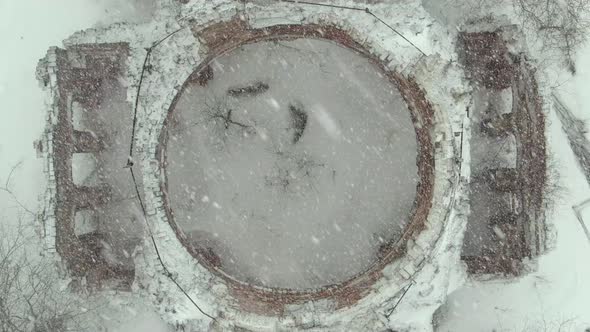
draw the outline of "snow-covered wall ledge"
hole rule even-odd
[[[56,251],[56,218],[55,214],[57,189],[57,185],[54,172],[53,161],[53,140],[54,130],[57,120],[58,107],[55,101],[59,96],[56,71],[57,71],[57,62],[56,47],[53,47],[48,50],[46,57],[39,61],[36,74],[38,81],[42,82],[46,79],[44,90],[45,94],[46,112],[46,127],[40,139],[35,145],[43,161],[43,171],[47,179],[47,186],[45,194],[41,218],[40,232],[43,242],[43,247],[53,258]]]

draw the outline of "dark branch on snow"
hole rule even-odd
[[[298,142],[302,136],[307,125],[308,119],[308,115],[303,109],[298,107],[291,104],[289,107],[289,111],[291,119],[291,125],[294,130],[294,134],[293,136],[292,143],[294,144]]]
[[[262,82],[258,81],[251,84],[245,86],[228,88],[227,94],[233,97],[252,96],[259,95],[269,90],[269,84]]]

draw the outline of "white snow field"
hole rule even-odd
[[[379,246],[392,239],[397,239],[408,222],[415,197],[418,179],[416,136],[409,112],[399,92],[369,60],[332,42],[307,39],[289,41],[267,41],[246,45],[212,60],[213,77],[205,87],[195,83],[187,87],[173,112],[167,147],[167,173],[170,202],[177,224],[197,245],[215,252],[223,271],[240,280],[261,286],[296,289],[312,289],[344,281],[362,272],[375,262]]]

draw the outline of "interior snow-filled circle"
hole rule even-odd
[[[169,203],[178,228],[212,265],[234,278],[254,285],[301,290],[318,288],[345,281],[363,272],[378,260],[386,243],[398,240],[410,219],[418,180],[416,136],[409,112],[398,90],[369,59],[349,49],[328,41],[310,39],[260,41],[244,45],[211,61],[184,89],[173,110],[167,127],[166,168]]]

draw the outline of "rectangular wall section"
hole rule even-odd
[[[128,290],[134,278],[134,266],[131,254],[141,238],[143,227],[138,217],[134,188],[127,171],[123,168],[127,161],[133,115],[133,109],[127,101],[127,87],[121,83],[120,77],[125,75],[129,46],[125,43],[91,44],[70,46],[66,49],[52,48],[40,63],[38,69],[38,77],[48,90],[53,104],[48,116],[46,132],[38,147],[46,157],[50,196],[54,196],[53,209],[45,212],[44,231],[48,248],[54,248],[67,265],[75,281],[93,288],[112,287]]]
[[[462,33],[459,38],[459,49],[460,59],[470,77],[474,90],[471,117],[474,124],[471,146],[472,165],[471,198],[471,214],[469,218],[461,257],[467,264],[468,272],[475,274],[504,274],[519,275],[523,270],[523,263],[526,258],[534,258],[543,251],[545,234],[543,197],[546,177],[546,167],[544,115],[533,70],[524,57],[510,53],[501,31]]]

